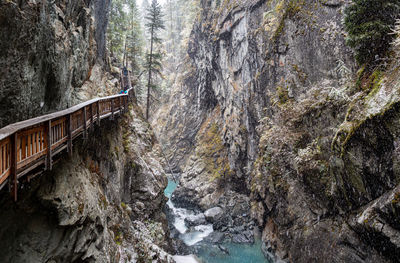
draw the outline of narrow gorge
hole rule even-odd
[[[400,262],[400,126],[400,2],[396,0],[95,0],[26,0],[0,0],[0,238],[2,245],[0,262],[138,262],[205,263]],[[34,120],[34,125],[12,130],[25,120]],[[66,109],[67,115],[56,115]]]

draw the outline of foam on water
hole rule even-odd
[[[244,263],[242,262],[251,263],[269,263],[264,257],[261,251],[261,241],[257,240],[255,244],[238,244],[228,243],[223,245],[226,250],[230,253],[226,254],[216,246],[209,244],[204,244],[200,245],[197,256],[201,257],[201,262],[212,263]],[[201,225],[189,228],[185,225],[185,218],[192,217],[198,214],[193,211],[183,208],[177,208],[171,200],[166,203],[172,211],[174,218],[173,226],[179,231],[181,240],[188,246],[192,246],[198,243],[213,232],[213,224]],[[199,262],[196,257],[188,256],[174,256],[174,259],[178,262],[186,263]],[[165,195],[170,198],[177,185],[175,182],[169,180],[169,183],[165,191]]]
[[[177,256],[173,256],[173,260],[174,259],[176,263],[197,263],[201,262],[197,259],[197,257],[193,255],[183,256],[175,255]]]
[[[194,231],[191,231],[181,235],[180,237],[184,242],[186,245],[191,246],[196,244],[203,240],[206,237],[213,232],[213,226],[210,224],[206,225],[195,226]]]
[[[175,217],[173,223],[174,227],[178,230],[180,234],[180,238],[187,244],[185,245],[191,246],[201,241],[211,233],[213,232],[212,224],[202,225],[197,226],[190,230],[188,228],[185,223],[185,219],[196,216],[197,215],[193,211],[182,208],[176,208],[171,200],[166,203],[172,211]]]
[[[212,224],[202,225],[197,226],[189,230],[185,223],[185,219],[193,217],[197,215],[194,211],[183,208],[177,208],[171,200],[168,200],[167,205],[171,209],[174,216],[174,220],[173,224],[180,234],[180,238],[184,241],[186,245],[191,246],[201,241],[211,233],[213,232]],[[171,180],[170,179],[168,185],[165,191],[165,195],[170,198],[177,185],[176,183]]]

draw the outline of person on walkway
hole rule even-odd
[[[126,94],[128,89],[129,89],[129,82],[128,77],[129,79],[128,69],[124,66],[122,70],[120,79],[121,83],[121,89],[120,94]]]

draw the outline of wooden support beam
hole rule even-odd
[[[69,156],[72,156],[73,148],[72,128],[72,123],[71,118],[72,120],[71,114],[68,114],[67,119],[67,124],[66,122],[67,128],[67,138],[68,136],[67,143],[67,149]]]
[[[113,99],[111,99],[111,120],[114,120],[114,106]]]
[[[90,107],[91,118],[90,119],[90,130],[93,131],[94,125],[94,119],[93,108],[93,104],[91,104]]]
[[[17,133],[14,133],[11,137],[11,161],[9,183],[10,192],[12,197],[15,202],[17,201],[18,186],[17,167],[17,151],[18,153],[17,144]]]
[[[86,113],[87,115],[86,107],[84,107],[83,110],[83,138],[86,139],[87,139],[87,118]]]
[[[97,125],[100,126],[101,113],[100,112],[100,103],[101,102],[97,101]]]
[[[51,125],[51,121],[50,119],[47,123],[46,131],[47,139],[46,137],[47,143],[47,147],[46,164],[46,170],[52,170],[52,148],[51,150],[52,142],[52,134]]]

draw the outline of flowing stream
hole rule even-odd
[[[204,242],[203,239],[213,232],[213,228],[212,224],[200,225],[193,228],[188,228],[185,223],[185,218],[194,217],[197,213],[194,211],[183,208],[179,208],[170,200],[166,203],[171,210],[173,215],[173,222],[171,222],[179,233],[179,238],[187,245],[191,247],[195,246],[196,256],[199,257],[201,262],[206,263],[270,263],[265,258],[261,250],[261,242],[258,238],[254,244],[245,244],[225,243],[218,246],[214,244]],[[178,185],[174,181],[169,180],[167,188],[165,190],[165,194],[169,199]],[[187,263],[192,262],[198,262],[197,260],[191,257],[178,257],[174,260]]]

